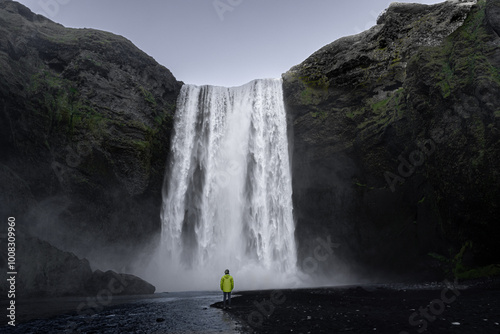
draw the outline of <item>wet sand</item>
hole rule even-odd
[[[239,297],[233,298],[231,309],[225,311],[238,317],[245,325],[245,332],[252,333],[392,333],[398,334],[415,333],[500,333],[500,280],[490,280],[467,285],[447,286],[446,284],[408,285],[373,285],[287,290],[250,291],[238,292]],[[211,306],[220,308],[222,303],[217,303]]]

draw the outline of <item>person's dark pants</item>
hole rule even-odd
[[[223,305],[224,309],[226,306],[226,297],[228,301],[228,305],[230,308],[231,304],[231,292],[223,292]]]

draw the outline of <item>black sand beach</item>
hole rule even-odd
[[[404,285],[377,285],[271,291],[247,291],[238,293],[239,297],[233,298],[232,307],[228,312],[235,315],[246,324],[245,330],[250,333],[394,333],[398,334],[415,333],[500,333],[500,280],[490,280],[452,287],[441,284],[424,284],[416,286]],[[213,307],[221,307],[221,303],[216,303]]]
[[[381,284],[299,289],[244,291],[235,291],[232,300],[232,309],[221,311],[221,295],[218,291],[198,292],[163,293],[150,296],[131,296],[114,298],[112,303],[92,314],[77,314],[76,309],[82,298],[66,298],[26,301],[19,304],[17,325],[14,329],[2,322],[0,333],[305,333],[391,333],[400,334],[423,333],[500,333],[500,279],[455,284],[437,283],[415,284]]]

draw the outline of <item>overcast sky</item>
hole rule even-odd
[[[316,50],[341,37],[358,33],[375,25],[377,16],[393,1],[382,0],[161,0],[20,0],[30,9],[68,27],[100,29],[124,36],[171,71],[178,80],[197,85],[206,84],[229,86],[237,86],[258,78],[276,78],[293,66],[300,63]],[[399,0],[399,2],[439,3],[444,1],[418,0]]]

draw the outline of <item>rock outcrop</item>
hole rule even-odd
[[[153,294],[155,291],[155,287],[149,283],[133,275],[125,274],[119,274],[113,271],[109,271],[103,272],[97,269],[86,283],[86,291],[92,295],[98,295],[100,292],[105,291],[113,295],[130,295]]]
[[[18,272],[16,286],[17,296],[22,297],[28,296],[33,297],[78,295],[86,295],[85,284],[92,276],[92,272],[88,261],[84,259],[80,259],[72,253],[59,250],[48,243],[37,238],[31,237],[17,237],[17,246],[16,271]]]
[[[103,272],[99,270],[92,271],[88,260],[78,258],[75,254],[63,251],[38,238],[19,234],[16,239],[16,262],[15,266],[17,274],[15,284],[16,298],[48,297],[71,296],[124,295],[153,294],[155,290],[154,286],[136,276],[127,274],[121,274],[111,271]],[[0,254],[0,268],[3,272],[7,272],[7,259],[4,254]],[[8,286],[5,280],[0,283],[0,293],[7,296]]]
[[[293,140],[293,173],[294,207],[301,260],[313,254],[318,236],[330,235],[333,241],[341,245],[331,259],[323,263],[322,271],[338,270],[333,264],[364,268],[390,274],[429,273],[430,252],[444,255],[452,266],[475,267],[500,262],[498,218],[500,214],[500,76],[499,0],[482,1],[449,1],[434,5],[393,3],[379,18],[376,26],[358,35],[343,38],[324,47],[284,75],[284,93]]]
[[[161,192],[173,121],[176,99],[182,83],[177,81],[170,72],[123,37],[92,29],[69,29],[33,13],[21,4],[11,1],[0,1],[0,122],[3,126],[0,136],[1,163],[0,176],[10,195],[8,203],[2,202],[1,213],[25,222],[23,228],[63,249],[106,261],[106,255],[113,259],[115,246],[120,245],[120,258],[129,258],[135,251],[127,245],[135,245],[150,241],[151,236],[160,230]]]

